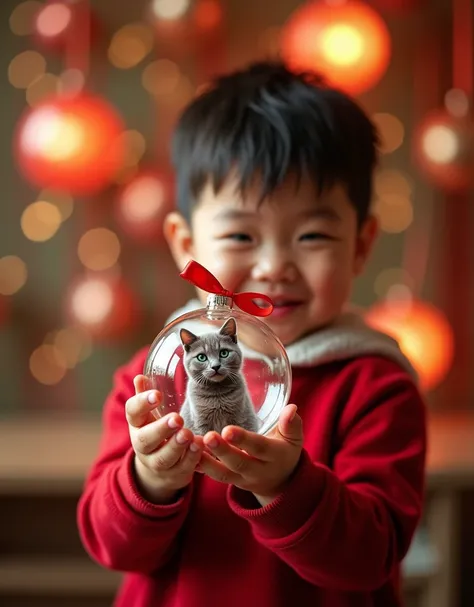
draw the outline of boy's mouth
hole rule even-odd
[[[279,318],[277,319],[283,318],[294,312],[301,306],[303,302],[301,301],[279,299],[273,300],[274,306],[274,310],[268,319]]]

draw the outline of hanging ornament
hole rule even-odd
[[[284,346],[269,327],[257,318],[271,315],[273,305],[268,297],[258,293],[233,293],[224,289],[214,276],[196,261],[191,261],[181,273],[182,277],[209,294],[206,307],[180,316],[165,327],[152,343],[143,370],[148,379],[149,388],[158,390],[163,398],[155,412],[158,417],[174,411],[182,414],[186,426],[200,435],[210,430],[220,431],[227,425],[238,425],[265,435],[277,424],[280,413],[288,402],[291,389],[291,369]]]
[[[88,274],[77,280],[70,289],[66,299],[67,309],[67,315],[74,326],[80,327],[93,339],[97,341],[115,341],[124,337],[138,324],[139,314],[139,308],[136,296],[123,279],[109,276],[102,276],[98,274]]]
[[[202,33],[204,33],[214,29],[221,23],[223,15],[222,7],[220,0],[197,0],[194,5],[192,15],[193,22],[198,30]]]
[[[388,334],[398,341],[400,348],[418,373],[420,381],[420,387],[425,391],[431,390],[438,386],[446,377],[452,365],[454,352],[454,341],[452,329],[444,315],[431,304],[417,300],[398,302],[394,301],[380,303],[369,310],[366,316],[367,323],[375,328]]]
[[[99,25],[97,17],[91,10],[88,2],[70,2],[59,0],[49,0],[45,4],[41,5],[34,18],[33,35],[38,46],[58,52],[63,52],[67,50],[71,41],[71,36],[77,36],[87,30],[90,44],[94,43],[98,39]]]
[[[364,92],[377,84],[385,72],[389,64],[391,51],[391,43],[388,30],[383,20],[375,11],[365,4],[356,0],[329,4],[315,1],[306,3],[296,10],[284,27],[281,40],[281,48],[283,59],[293,68],[297,70],[322,73],[331,85],[344,90],[353,95]]]
[[[446,191],[455,192],[463,192],[474,186],[474,122],[468,110],[467,98],[463,104],[459,96],[463,93],[458,91],[458,100],[448,96],[446,107],[442,109],[434,111],[427,116],[415,130],[413,141],[413,150],[414,158],[420,169],[429,180],[436,186]]]
[[[137,240],[152,243],[163,237],[163,223],[166,216],[174,207],[174,186],[171,174],[164,171],[159,172],[151,169],[142,170],[129,181],[119,192],[116,205],[116,217],[123,230]]]
[[[123,163],[124,151],[123,137],[120,137],[124,129],[123,124],[115,109],[102,98],[82,93],[74,96],[54,97],[27,111],[19,123],[15,136],[15,156],[20,169],[25,177],[36,187],[66,191],[74,195],[87,195],[96,194],[108,185]]]

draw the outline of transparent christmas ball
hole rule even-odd
[[[246,392],[249,397],[256,423],[254,430],[260,434],[267,434],[277,425],[280,413],[288,403],[291,390],[291,367],[283,344],[266,324],[252,315],[232,307],[232,299],[221,295],[209,295],[206,307],[182,315],[168,324],[156,338],[150,348],[144,367],[144,374],[147,378],[148,388],[158,390],[161,394],[160,404],[154,411],[155,416],[161,417],[172,412],[180,413],[189,391],[192,401],[198,400],[198,405],[206,407],[207,403],[202,400],[204,394],[221,395],[220,401],[229,416],[225,425],[246,425],[235,423],[238,413],[234,390],[243,381]],[[235,337],[229,338],[229,327],[235,327]],[[214,335],[209,341],[201,339],[206,335]],[[201,414],[194,408],[194,415]],[[211,428],[218,432],[223,428]],[[208,402],[217,402],[211,398]]]

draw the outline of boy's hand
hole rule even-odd
[[[146,379],[142,374],[133,378],[136,394],[128,400],[125,407],[131,441],[135,454],[135,469],[138,487],[145,498],[154,503],[163,504],[173,502],[178,491],[190,483],[196,467],[200,460],[203,448],[202,439],[196,438],[190,430],[183,428],[183,419],[175,412],[156,420],[151,411],[158,406],[161,398],[160,393],[155,390],[145,391]]]
[[[236,426],[225,427],[221,436],[215,432],[208,432],[204,438],[204,444],[218,460],[204,452],[198,469],[217,481],[231,484],[253,493],[262,506],[269,504],[280,494],[295,469],[300,458],[303,442],[302,420],[296,413],[296,405],[288,405],[281,413],[278,425],[268,437],[253,433]]]

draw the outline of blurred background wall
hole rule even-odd
[[[2,0],[0,6],[1,200],[0,213],[0,604],[17,607],[109,605],[117,582],[89,562],[79,543],[74,518],[75,504],[100,434],[100,414],[116,368],[153,340],[171,312],[193,293],[179,277],[162,238],[162,218],[174,205],[173,180],[168,161],[169,137],[178,113],[217,74],[258,59],[282,57],[294,65],[321,70],[332,83],[353,93],[379,126],[382,138],[381,164],[374,181],[374,210],[380,218],[381,235],[367,271],[356,284],[352,299],[372,323],[394,335],[419,372],[429,406],[430,442],[426,515],[405,568],[409,607],[464,607],[473,604],[474,396],[474,133],[472,115],[473,53],[471,0],[332,0],[305,3],[295,0],[137,0],[133,2],[69,0]]]

